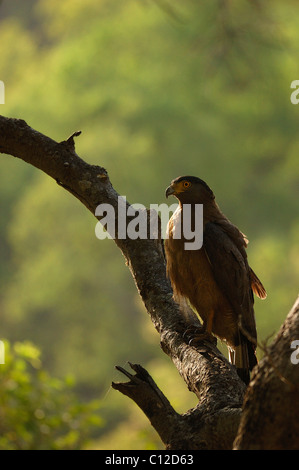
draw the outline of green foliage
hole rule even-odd
[[[42,366],[39,349],[29,342],[11,344],[5,341],[5,364],[0,364],[0,418],[0,450],[38,450],[49,449],[54,450],[65,449],[80,449],[90,437],[92,429],[104,425],[98,413],[99,402],[93,401],[86,405],[78,402],[73,390],[73,379],[69,377],[63,380],[52,377]]]
[[[90,0],[34,0],[27,9],[16,0],[4,1],[6,16],[1,20],[0,44],[10,44],[0,54],[0,78],[6,84],[6,103],[1,110],[5,115],[23,118],[33,127],[60,142],[78,128],[83,133],[76,141],[76,150],[86,161],[106,167],[116,190],[130,201],[146,204],[165,202],[164,191],[172,178],[184,174],[196,174],[210,184],[223,211],[249,238],[249,261],[268,289],[268,300],[256,302],[258,333],[261,341],[279,328],[298,292],[298,156],[299,141],[297,129],[299,108],[290,103],[290,82],[299,78],[298,55],[299,34],[297,24],[298,5],[294,2],[271,1],[271,7],[261,2],[178,1]],[[158,361],[166,367],[172,367],[159,349],[158,337],[144,311],[129,272],[113,241],[98,241],[94,236],[95,220],[77,201],[44,175],[20,161],[0,156],[0,334],[13,342],[30,340],[42,350],[44,367],[60,379],[71,372],[76,378],[80,399],[105,395],[113,378],[113,366],[127,361],[138,362]],[[130,413],[123,401],[118,402],[114,391],[113,400],[105,400],[106,432],[122,424],[117,421]],[[186,409],[192,402],[185,396],[178,405]],[[166,371],[159,383],[167,382]]]

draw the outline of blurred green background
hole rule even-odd
[[[81,130],[82,134],[76,141],[76,150],[83,160],[106,167],[117,191],[130,201],[145,204],[165,202],[164,192],[171,179],[184,174],[198,175],[211,186],[222,210],[250,239],[248,250],[250,263],[265,285],[269,295],[265,301],[255,300],[259,340],[264,341],[278,329],[298,294],[299,255],[299,170],[299,107],[290,103],[291,82],[299,77],[299,31],[297,22],[299,5],[294,1],[264,3],[259,1],[131,0],[3,0],[0,5],[0,78],[5,84],[5,105],[0,105],[2,115],[25,119],[29,125],[58,141],[64,140],[74,131]],[[140,410],[126,398],[110,388],[111,381],[124,380],[113,368],[117,364],[126,367],[127,361],[140,363],[146,367],[178,411],[184,412],[196,403],[168,358],[160,350],[158,337],[139,298],[124,258],[111,240],[98,241],[94,234],[96,219],[75,199],[44,174],[17,159],[2,155],[0,161],[0,339],[6,340],[6,365],[0,365],[1,382],[0,401],[0,448],[49,448],[150,449],[161,448],[161,443]]]

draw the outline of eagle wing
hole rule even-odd
[[[243,236],[235,226],[231,225],[232,229],[230,232],[229,227],[222,227],[220,223],[210,222],[206,224],[203,235],[203,246],[211,266],[214,278],[219,288],[226,297],[230,304],[235,314],[240,321],[244,330],[255,340],[257,336],[253,306],[254,300],[251,285],[251,271],[247,260],[247,256],[245,251],[246,241],[242,241]]]

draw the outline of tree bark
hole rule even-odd
[[[239,450],[252,449],[266,450],[271,449],[281,450],[290,449],[299,449],[299,348],[297,355],[292,346],[293,341],[299,340],[299,296],[275,339],[269,348],[265,350],[265,354],[253,376],[245,398],[241,421],[237,437],[234,444],[234,448]]]
[[[133,399],[148,417],[167,448],[172,450],[185,449],[232,449],[236,434],[235,448],[248,448],[244,436],[250,432],[250,420],[245,419],[250,402],[250,397],[254,396],[252,409],[259,404],[259,398],[253,395],[255,388],[266,381],[271,367],[266,361],[261,363],[250,386],[245,403],[244,416],[241,421],[242,431],[238,430],[241,417],[245,386],[238,376],[234,368],[219,351],[214,344],[205,341],[196,345],[189,344],[185,334],[188,326],[180,312],[178,305],[173,301],[171,286],[167,278],[161,240],[134,240],[119,238],[117,230],[115,242],[125,257],[141,297],[154,325],[160,336],[162,350],[171,358],[190,390],[197,395],[198,403],[196,407],[182,415],[177,414],[145,369],[137,365],[130,365],[137,374],[133,375],[123,369],[119,368],[130,380],[126,383],[113,384],[113,387]],[[21,159],[46,173],[83,203],[94,214],[98,204],[111,204],[115,210],[116,220],[118,215],[118,194],[112,186],[107,171],[100,166],[90,165],[81,159],[75,152],[74,138],[81,133],[77,131],[65,141],[59,143],[29,127],[23,120],[13,119],[0,116],[0,151]],[[283,333],[273,347],[273,351],[286,348]],[[278,365],[281,363],[277,352]],[[279,410],[282,419],[283,411]],[[292,384],[296,384],[292,376]]]

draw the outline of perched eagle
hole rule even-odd
[[[247,384],[250,378],[250,372],[257,362],[255,353],[257,336],[253,305],[254,303],[253,292],[263,300],[266,296],[266,292],[261,282],[249,266],[245,249],[249,241],[242,232],[226,218],[215,201],[215,197],[209,186],[199,178],[191,176],[184,176],[174,179],[166,190],[166,197],[173,195],[179,200],[179,206],[168,223],[167,234],[165,241],[165,253],[167,265],[167,274],[170,279],[176,301],[182,305],[187,301],[196,311],[203,321],[200,338],[211,338],[212,334],[225,341],[229,349],[231,361],[235,364],[239,375]],[[177,224],[184,219],[184,208],[187,215],[187,204],[191,227],[194,232],[195,224],[195,212],[196,204],[202,204],[203,212],[203,241],[201,248],[194,250],[186,249],[183,229],[180,237],[176,236]]]

